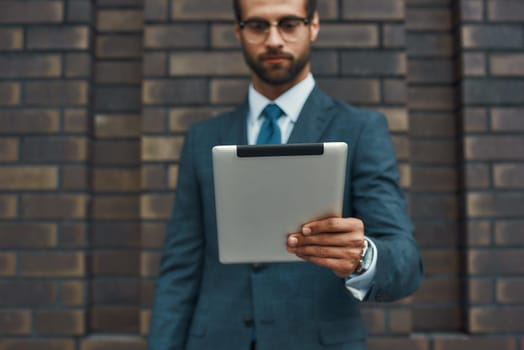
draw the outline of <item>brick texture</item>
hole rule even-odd
[[[227,110],[243,100],[250,77],[232,28],[231,2],[220,0],[3,0],[0,13],[0,335],[0,350],[35,349],[70,350],[144,350],[165,230],[177,184],[179,157],[184,136],[190,125]],[[523,145],[524,119],[524,5],[518,0],[320,0],[321,33],[311,52],[312,70],[319,85],[332,95],[359,106],[385,112],[400,162],[401,183],[407,194],[425,264],[425,283],[415,295],[392,305],[366,304],[362,312],[370,334],[369,349],[489,349],[518,350],[524,348],[523,287],[521,262],[524,224]]]

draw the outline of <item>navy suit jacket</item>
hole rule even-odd
[[[182,153],[172,218],[168,224],[153,308],[148,345],[148,350],[248,350],[256,327],[257,350],[366,349],[366,331],[359,309],[359,303],[345,287],[344,280],[329,270],[307,262],[261,264],[221,264],[218,260],[212,160],[211,150],[214,145],[247,143],[246,120],[248,108],[246,103],[235,110],[194,125],[187,134]],[[420,255],[412,234],[412,227],[400,187],[396,158],[385,118],[381,114],[354,108],[325,94],[316,86],[305,104],[288,143],[343,141],[349,144],[343,216],[360,218],[365,223],[365,234],[375,242],[378,252],[376,276],[366,299],[370,301],[391,301],[410,295],[422,281],[422,268]]]

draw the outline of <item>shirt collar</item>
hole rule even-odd
[[[315,80],[310,72],[306,78],[285,92],[273,101],[270,100],[255,90],[252,84],[250,84],[248,92],[248,98],[250,110],[248,118],[249,118],[248,122],[254,124],[261,114],[266,105],[273,102],[277,104],[283,111],[285,116],[289,117],[292,123],[296,123],[300,113],[306,100],[315,86]]]

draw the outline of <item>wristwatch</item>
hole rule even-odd
[[[364,241],[364,245],[359,262],[359,264],[356,269],[354,273],[355,274],[360,275],[367,271],[368,271],[371,266],[373,259],[374,250],[373,249],[370,245],[367,239],[365,237]]]

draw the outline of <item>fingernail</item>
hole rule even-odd
[[[288,239],[288,244],[293,247],[297,245],[298,241],[298,239],[296,237],[292,236],[291,235]]]
[[[312,231],[311,230],[309,227],[303,227],[302,229],[302,233],[305,235],[307,235],[311,234]]]

